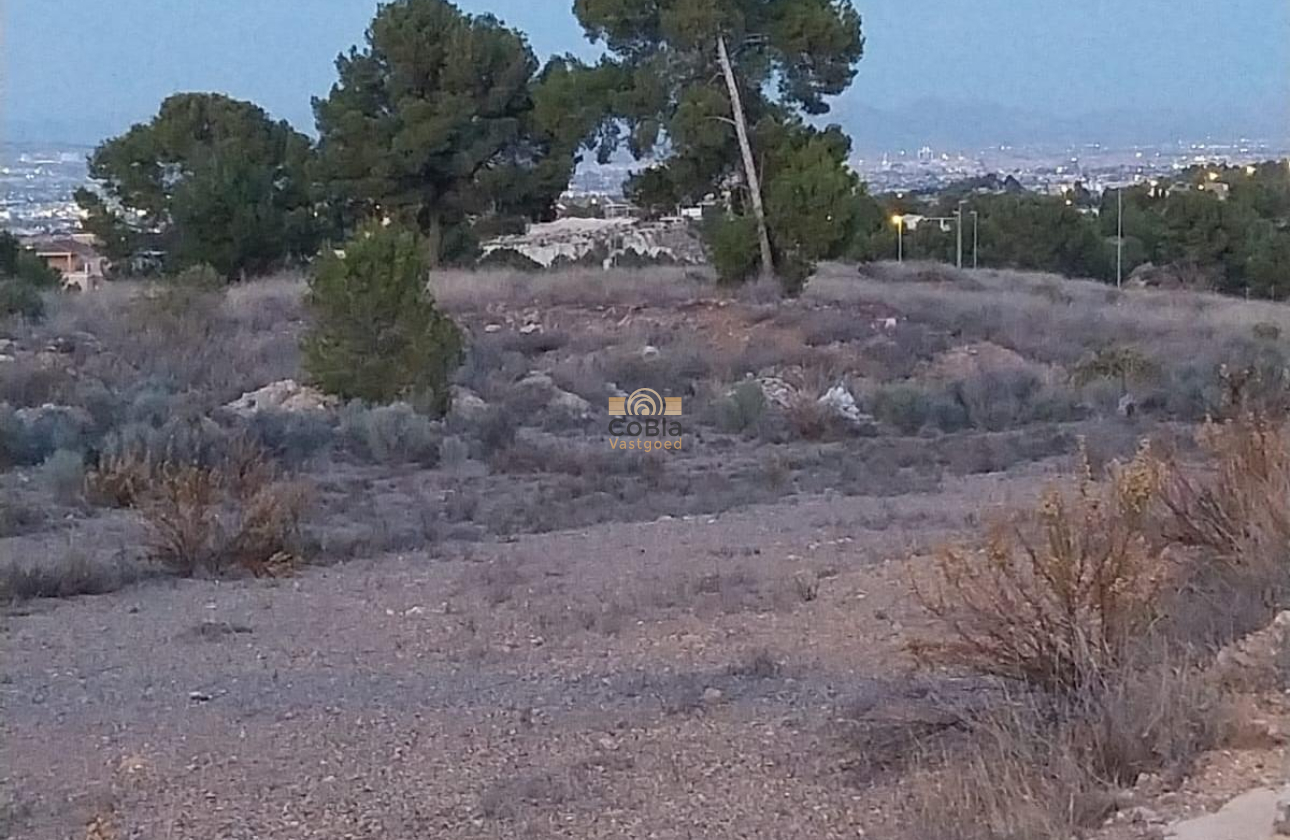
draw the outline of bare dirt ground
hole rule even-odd
[[[710,517],[588,529],[353,562],[279,583],[160,582],[102,598],[42,603],[5,620],[4,742],[7,791],[32,837],[74,837],[97,817],[124,837],[854,837],[879,830],[883,818],[855,784],[844,721],[856,706],[889,706],[895,715],[952,686],[911,679],[902,643],[911,621],[899,562],[912,549],[959,529],[984,506],[1012,504],[1032,487],[1028,479],[988,477],[963,479],[944,493],[887,500],[809,498]]]

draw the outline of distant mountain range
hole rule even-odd
[[[1290,145],[1290,94],[1284,101],[1264,107],[1213,107],[1193,114],[1182,110],[1121,108],[1082,113],[1051,113],[991,103],[922,99],[892,108],[875,108],[844,95],[824,119],[841,124],[852,137],[856,151],[864,153],[928,145],[939,150],[972,150],[1005,144],[1017,146],[1044,146],[1095,143],[1115,146],[1154,145],[1174,142],[1231,141],[1241,137]]]

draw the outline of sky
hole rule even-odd
[[[930,119],[944,138],[985,136],[990,123],[1014,123],[1018,132],[1037,131],[1049,116],[1134,133],[1135,112],[1169,113],[1172,124],[1199,136],[1216,131],[1273,134],[1290,141],[1290,0],[854,0],[864,19],[867,47],[857,80],[835,111],[849,129],[877,132],[903,120]],[[167,94],[182,90],[214,90],[255,101],[305,131],[313,130],[310,97],[325,94],[333,81],[335,55],[360,41],[376,7],[375,0],[0,0],[0,139],[94,142],[148,118]],[[489,11],[526,32],[539,55],[572,51],[588,57],[597,55],[571,14],[571,0],[461,0],[460,6],[472,12]]]

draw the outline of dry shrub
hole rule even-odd
[[[259,448],[244,442],[236,442],[218,459],[210,464],[151,457],[131,450],[103,460],[87,480],[93,496],[137,509],[145,522],[152,558],[180,575],[223,574],[235,568],[259,576],[276,576],[295,566],[300,519],[310,500],[309,488],[301,482],[286,480]]]
[[[136,449],[127,449],[120,452],[100,455],[97,467],[86,474],[85,481],[87,499],[94,504],[122,508],[133,507],[151,484],[157,465],[153,458],[146,452]]]
[[[181,464],[159,470],[158,482],[138,507],[148,527],[153,556],[170,569],[185,576],[200,572],[223,574],[234,568],[260,576],[276,576],[289,572],[298,563],[295,547],[298,543],[300,518],[308,502],[308,489],[299,482],[282,481],[269,472],[255,476],[239,474],[226,466],[208,467]]]
[[[1081,472],[1070,489],[1054,487],[1045,492],[1037,511],[1014,522],[992,526],[982,544],[974,548],[948,547],[938,552],[932,581],[915,581],[915,591],[923,606],[950,631],[948,639],[918,641],[915,651],[927,660],[1018,680],[1050,690],[1071,691],[1092,684],[1121,663],[1131,643],[1141,635],[1158,615],[1163,588],[1171,579],[1170,561],[1165,547],[1149,535],[1150,515],[1159,492],[1162,467],[1144,445],[1127,465],[1112,465],[1107,482],[1094,482],[1083,447],[1080,452]]]
[[[1198,474],[1171,462],[1163,488],[1162,499],[1168,511],[1167,527],[1171,536],[1183,544],[1212,549],[1223,563],[1245,567],[1262,562],[1284,563],[1285,548],[1290,544],[1290,451],[1283,422],[1273,422],[1263,415],[1251,414],[1221,423],[1207,423],[1198,434],[1201,447],[1210,457],[1210,469]]]
[[[839,437],[845,429],[832,412],[818,401],[807,396],[799,395],[788,407],[785,412],[791,427],[798,437],[804,440],[814,442]]]

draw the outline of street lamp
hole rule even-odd
[[[963,235],[964,207],[967,200],[960,200],[956,211],[957,225],[957,248],[956,267],[961,270],[963,267]]]
[[[903,215],[895,214],[891,220],[898,230],[898,263],[903,263],[903,237],[904,219]]]
[[[979,212],[973,209],[970,213],[973,219],[973,269],[977,269],[979,265],[978,257],[979,253]]]

